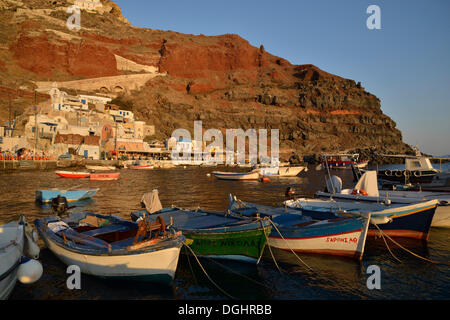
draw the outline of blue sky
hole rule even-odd
[[[450,154],[450,18],[450,0],[413,1],[399,0],[383,1],[345,0],[319,0],[315,1],[295,0],[229,0],[225,1],[205,0],[182,1],[178,0],[155,1],[143,0],[114,0],[122,9],[122,13],[133,25],[148,28],[175,31],[188,34],[218,35],[228,33],[238,34],[255,46],[264,45],[266,51],[286,59],[293,64],[313,64],[326,71],[343,77],[360,81],[365,88],[380,99],[383,112],[392,118],[402,132],[404,141],[412,145],[418,145],[423,152],[439,155]],[[381,30],[370,30],[365,26],[368,15],[365,9],[374,4],[381,8]]]

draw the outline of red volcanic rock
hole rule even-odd
[[[161,48],[162,54],[160,65],[160,72],[168,72],[171,76],[187,78],[206,78],[210,72],[226,72],[238,69],[253,69],[259,66],[259,50],[251,46],[245,41],[241,39],[237,40],[225,37],[215,43],[207,44],[183,41],[177,42],[166,41]]]
[[[107,48],[88,41],[78,42],[71,42],[63,40],[51,41],[49,34],[33,35],[21,34],[17,40],[11,45],[10,49],[19,66],[38,75],[40,77],[48,77],[53,75],[56,71],[60,73],[62,71],[69,75],[88,77],[97,77],[118,75],[114,54]]]

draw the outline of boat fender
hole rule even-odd
[[[395,175],[397,177],[401,177],[402,176],[402,172],[398,170],[396,170]]]
[[[384,202],[385,205],[387,206],[391,205],[391,200],[390,199],[386,199]]]
[[[393,219],[386,216],[382,216],[384,217],[371,217],[370,221],[371,223],[376,225],[389,223],[389,222],[393,221],[391,220]]]
[[[366,191],[362,189],[355,189],[352,191],[352,195],[362,195],[366,196],[368,195]]]
[[[18,268],[17,273],[17,277],[20,282],[24,284],[31,284],[35,282],[40,279],[43,273],[43,268],[42,264],[38,261],[34,259],[30,259],[26,257],[25,256]]]
[[[33,230],[32,226],[27,223],[25,226],[25,239],[26,237],[25,247],[24,251],[27,256],[31,258],[36,259],[39,257],[40,250],[39,246],[35,243],[35,238],[37,238],[37,235],[35,235],[35,231]]]
[[[449,206],[450,204],[449,202],[445,200],[441,200],[439,203],[440,206]]]
[[[392,171],[388,169],[388,170],[385,171],[385,175],[388,176],[392,176]]]
[[[421,172],[418,170],[417,169],[414,173],[415,178],[416,177],[420,177],[421,176]]]

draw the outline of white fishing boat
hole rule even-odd
[[[257,168],[260,170],[261,174],[265,176],[286,177],[294,177],[296,176],[303,171],[307,171],[307,167],[303,166],[280,166],[270,167],[258,166]]]
[[[327,192],[318,191],[314,194],[318,198],[327,199],[332,198],[337,200],[396,204],[409,204],[418,203],[429,200],[438,200],[438,205],[432,221],[431,227],[450,227],[450,193],[440,192],[410,191],[379,190],[377,180],[377,171],[366,171],[359,179],[353,189],[342,189],[342,182],[339,177],[333,176],[331,180],[327,180]]]
[[[88,170],[95,171],[112,171],[116,170],[116,167],[114,166],[104,166],[90,165],[86,165],[86,167]]]
[[[64,219],[57,217],[50,217],[38,219],[34,222],[47,247],[63,262],[68,265],[78,265],[82,273],[108,278],[119,278],[151,281],[165,283],[170,283],[174,277],[184,237],[179,233],[167,233],[163,220],[158,224],[147,224],[143,221],[139,224],[124,220],[116,216],[106,216],[85,212],[77,212]]]
[[[211,174],[215,176],[217,178],[223,180],[259,180],[261,175],[259,169],[258,169],[248,172],[229,172],[213,171]]]
[[[37,238],[33,233],[32,227],[27,224],[23,215],[17,220],[0,226],[0,300],[8,299],[14,288],[17,280],[26,284],[30,284],[36,281],[41,277],[43,269],[39,261],[35,260],[39,255],[39,248],[35,242]],[[25,257],[28,256],[33,259]]]

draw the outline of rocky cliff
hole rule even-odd
[[[0,0],[0,85],[10,88],[19,87],[33,89],[33,81],[53,81],[74,80],[128,74],[123,61],[130,61],[136,71],[136,65],[152,67],[164,76],[152,78],[139,91],[125,90],[116,100],[127,105],[136,113],[137,117],[155,125],[158,138],[168,137],[176,127],[193,130],[193,120],[203,120],[203,128],[280,129],[280,149],[286,156],[293,151],[303,154],[359,148],[375,147],[384,152],[406,152],[410,148],[402,142],[402,136],[394,121],[382,112],[379,98],[364,90],[359,82],[330,74],[313,65],[294,65],[282,58],[268,53],[262,45],[258,48],[237,35],[229,34],[218,36],[191,35],[174,32],[133,27],[121,16],[120,8],[111,1],[102,1],[104,9],[97,11],[82,10],[80,31],[71,31],[65,26],[68,18],[67,8],[74,1]]]

